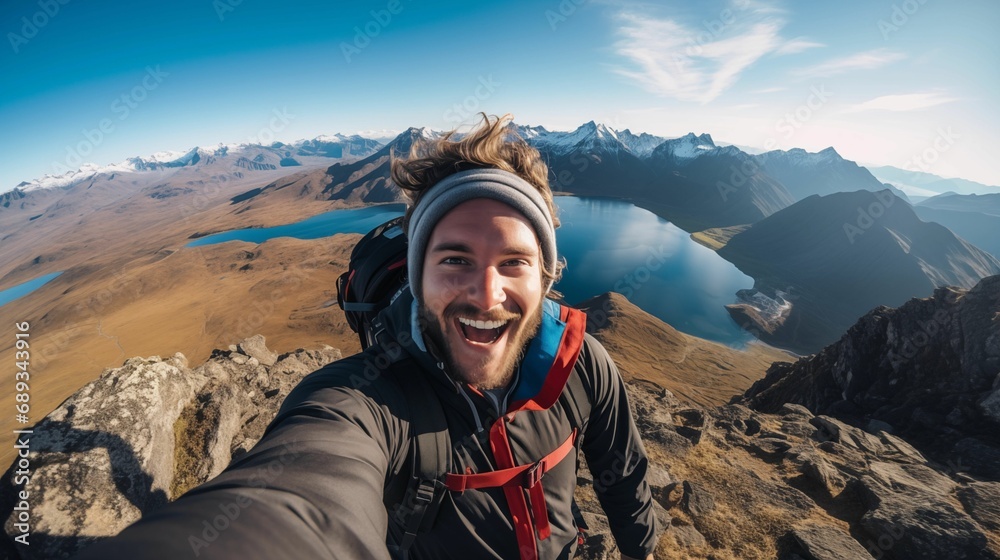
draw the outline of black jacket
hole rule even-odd
[[[584,314],[547,301],[539,334],[531,341],[501,416],[492,398],[452,379],[425,345],[413,317],[412,299],[405,291],[382,315],[389,338],[362,353],[332,363],[308,375],[292,390],[258,444],[216,477],[126,528],[121,534],[85,550],[80,558],[335,559],[390,558],[387,544],[398,542],[406,490],[411,478],[410,420],[416,405],[387,371],[402,356],[408,368],[432,386],[440,402],[425,405],[443,407],[452,443],[451,473],[478,473],[534,462],[562,444],[573,431],[573,417],[582,422],[575,446],[583,451],[594,478],[595,489],[621,551],[632,557],[644,557],[654,549],[657,530],[650,491],[645,479],[647,459],[630,413],[623,383],[604,347],[584,331]],[[575,553],[577,532],[570,506],[576,482],[576,453],[572,453],[542,476],[543,500],[522,488],[447,491],[430,530],[420,534],[410,552],[412,558],[516,558],[536,552],[539,558],[569,558]],[[510,507],[520,493],[529,510],[543,501],[544,516],[532,509],[517,537]],[[551,536],[537,539],[538,517],[547,517]]]

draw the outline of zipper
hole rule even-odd
[[[474,403],[465,391],[460,391],[461,395],[464,397],[470,408],[476,421],[477,433],[483,432],[483,426],[479,415]]]
[[[461,387],[460,383],[454,380],[445,370],[445,365],[443,361],[438,361],[437,366],[452,383],[457,393],[462,395],[462,396],[466,401],[470,408],[476,423],[477,433],[481,433],[484,430],[482,422],[474,403],[465,391]]]

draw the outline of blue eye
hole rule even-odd
[[[441,262],[441,264],[454,265],[466,264],[468,262],[464,258],[458,257],[445,257]]]

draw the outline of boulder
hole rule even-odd
[[[130,358],[120,368],[109,368],[96,380],[84,386],[34,427],[30,439],[33,472],[27,484],[10,486],[10,492],[28,491],[31,498],[31,546],[19,546],[22,559],[59,558],[74,554],[102,535],[113,535],[141,517],[142,513],[161,506],[177,496],[170,495],[174,472],[175,441],[174,426],[184,409],[193,401],[209,379],[186,368],[185,361],[176,356],[165,361],[158,357]],[[4,528],[9,535],[15,534],[13,512],[6,511]],[[4,478],[5,485],[11,483],[10,476]]]
[[[957,495],[967,513],[985,529],[992,531],[1000,535],[1000,482],[974,482],[958,490]]]
[[[148,512],[174,500],[190,488],[218,475],[235,457],[252,447],[260,438],[287,394],[306,374],[340,357],[340,351],[326,349],[318,351],[300,351],[270,360],[277,375],[271,375],[262,361],[254,368],[249,358],[243,365],[232,361],[226,352],[216,351],[211,359],[192,371],[181,353],[164,360],[157,356],[129,359],[120,367],[106,369],[98,379],[84,386],[34,427],[30,439],[33,473],[26,485],[14,485],[10,469],[1,483],[2,495],[13,496],[25,489],[31,496],[31,538],[29,547],[7,541],[0,548],[0,556],[26,560],[70,557],[103,536],[113,536]],[[7,536],[17,535],[12,501],[4,499],[1,512]],[[265,357],[270,354],[259,335],[241,342],[239,347]]]
[[[792,536],[802,549],[806,559],[811,560],[875,560],[858,542],[842,531],[828,526],[811,526],[796,529],[792,531]]]
[[[715,510],[715,502],[712,496],[703,487],[696,483],[689,481],[683,481],[683,487],[684,493],[681,504],[685,511],[696,518],[705,516]]]
[[[272,366],[277,359],[277,355],[266,347],[265,342],[265,336],[258,334],[241,341],[237,346],[240,352],[251,358],[256,358],[259,363],[268,366]]]
[[[958,509],[947,498],[956,487],[956,483],[930,468],[922,465],[901,465],[893,463],[872,463],[871,474],[860,477],[858,485],[866,510],[859,523],[881,552],[890,552],[893,558],[932,559],[984,559],[997,557],[986,549],[988,539],[979,526],[966,512]]]

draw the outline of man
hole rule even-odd
[[[595,480],[595,489],[623,558],[652,558],[657,529],[646,473],[647,459],[629,410],[623,382],[605,349],[584,330],[584,314],[544,298],[560,274],[555,241],[556,218],[546,168],[537,151],[510,134],[506,118],[489,120],[459,141],[444,140],[414,146],[409,159],[392,161],[392,177],[411,199],[404,221],[408,233],[408,287],[379,315],[377,343],[367,351],[333,363],[307,376],[290,394],[258,444],[217,477],[129,527],[118,536],[86,550],[82,558],[390,558],[569,558],[576,551],[578,532],[572,509],[577,451],[582,449]],[[418,532],[408,525],[415,506],[412,480],[418,445],[414,444],[423,406],[442,411],[452,448],[444,450],[450,464],[439,504]]]

